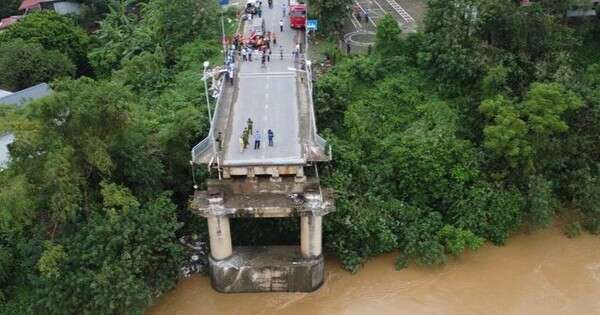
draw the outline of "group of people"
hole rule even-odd
[[[234,76],[236,57],[236,45],[232,44],[230,48],[228,49],[227,54],[225,60],[226,69],[224,70],[225,74],[225,78],[227,82],[228,80],[233,86],[234,80]]]
[[[253,121],[249,117],[246,123],[246,127],[244,129],[240,138],[240,152],[243,152],[248,146],[250,142],[250,138],[253,134],[254,140],[254,150],[259,150],[260,148],[262,137],[260,130],[253,130]],[[270,129],[268,129],[267,134],[268,142],[268,146],[274,146],[274,132]]]
[[[247,45],[241,46],[240,51],[241,56],[243,61],[247,61],[252,62],[252,57],[256,50],[258,51],[261,61],[262,65],[265,66],[266,62],[270,62],[272,53],[271,46],[271,40],[263,40],[260,45],[257,45],[257,50]]]
[[[255,5],[248,4],[246,8],[246,14],[245,19],[250,20],[254,19],[254,15],[257,15],[259,18],[262,17],[262,1],[260,0],[256,1]],[[283,16],[287,15],[286,14],[286,4],[284,3],[282,4]],[[268,5],[269,9],[273,9],[273,0],[268,0]]]

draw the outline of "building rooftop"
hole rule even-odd
[[[15,105],[20,106],[25,105],[30,102],[39,98],[49,95],[51,91],[49,85],[45,83],[39,84],[17,92],[12,93],[3,96],[0,92],[0,104],[9,105]],[[1,92],[6,92],[5,90]]]
[[[0,89],[0,98],[7,96],[11,94],[12,94],[12,92],[3,90]]]
[[[22,16],[10,16],[8,17],[2,18],[0,21],[0,30],[6,29],[17,22]]]
[[[23,106],[34,100],[44,97],[50,94],[51,91],[49,85],[45,83],[42,83],[14,93],[6,91],[0,90],[0,104],[9,105]],[[11,134],[4,134],[0,132],[0,171],[4,168],[10,157],[8,149],[8,145],[14,141],[14,136]]]

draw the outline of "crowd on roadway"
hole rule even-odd
[[[267,31],[263,29],[258,31],[253,30],[247,38],[238,33],[232,38],[231,45],[227,50],[227,54],[225,62],[227,70],[226,73],[226,80],[233,84],[235,67],[235,64],[238,57],[243,62],[253,62],[253,56],[259,56],[263,68],[267,63],[271,62],[272,48],[277,47],[277,36],[275,32]],[[249,117],[240,138],[240,152],[246,150],[250,144],[251,139],[254,140],[254,150],[260,150],[261,146],[261,141],[263,136],[260,130],[254,128],[254,122]],[[262,19],[262,1],[256,1],[253,6],[248,5],[243,19],[247,21],[253,21],[257,17]],[[299,62],[301,55],[301,47],[300,43],[296,43],[292,51],[295,62]],[[266,133],[269,148],[274,146],[274,130],[268,129]],[[216,140],[219,150],[222,150],[223,134],[219,132]],[[280,59],[284,60],[284,49],[282,44],[278,46]],[[279,19],[280,32],[284,32],[284,19]],[[286,17],[286,4],[282,3],[282,10],[283,17]],[[269,9],[273,9],[273,5],[272,0],[268,0]]]

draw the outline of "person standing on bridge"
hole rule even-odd
[[[272,130],[270,128],[267,133],[268,134],[268,138],[269,144],[267,144],[271,147],[275,146],[274,145],[273,138],[274,140],[274,134]]]
[[[249,143],[250,132],[249,132],[248,128],[245,128],[242,134],[242,148],[245,149],[246,149]]]
[[[257,150],[261,149],[260,148],[261,136],[261,134],[259,130],[256,130],[254,139],[255,139],[254,145],[254,149]]]
[[[253,130],[253,122],[250,117],[249,119],[248,117],[247,123],[247,127],[246,127],[249,131],[250,134],[252,134]]]
[[[220,151],[222,151],[222,132],[218,132],[218,135],[215,141],[216,141],[217,145],[217,149]]]
[[[266,54],[264,50],[261,50],[261,63],[263,68],[267,67],[266,66]]]
[[[279,23],[280,27],[280,32],[284,32],[283,31],[284,26],[283,19],[280,19]]]

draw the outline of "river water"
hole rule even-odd
[[[328,259],[326,265],[327,270],[326,283],[315,293],[220,294],[213,291],[208,278],[199,276],[181,281],[176,288],[159,299],[154,307],[149,310],[150,315],[205,315],[250,315],[254,314],[315,315],[459,314],[600,314],[600,238],[586,234],[574,239],[569,239],[562,235],[558,229],[549,229],[532,234],[513,237],[505,247],[498,247],[487,245],[475,252],[466,254],[439,268],[425,268],[412,265],[401,271],[394,271],[394,254],[382,255],[367,262],[362,270],[356,274],[346,273],[335,259]]]

